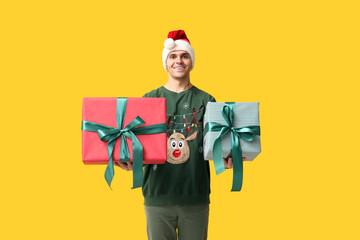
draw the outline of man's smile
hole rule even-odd
[[[178,67],[180,66],[176,67],[173,67],[174,69],[179,70],[185,69],[186,68],[182,66]]]

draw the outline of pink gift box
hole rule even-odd
[[[166,123],[166,103],[165,98],[127,98],[126,110],[123,127],[124,129],[135,117],[140,116],[146,123],[140,127],[163,123]],[[93,122],[115,128],[117,128],[117,98],[83,98],[83,120]],[[167,133],[157,133],[159,134],[136,135],[143,147],[143,164],[164,164],[167,159]],[[107,146],[107,142],[100,140],[99,136],[96,132],[82,131],[82,156],[84,164],[108,164],[109,160]],[[120,136],[116,142],[113,154],[113,158],[115,162],[120,162]],[[133,159],[132,140],[127,138],[126,139],[130,154],[131,162]]]

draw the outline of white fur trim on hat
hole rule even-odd
[[[190,44],[187,41],[183,40],[175,40],[175,41],[171,38],[169,38],[165,40],[164,44],[164,48],[162,54],[163,65],[166,71],[167,71],[166,63],[169,53],[173,51],[180,50],[186,51],[190,56],[192,64],[191,69],[192,70],[194,66],[195,60],[194,50]]]

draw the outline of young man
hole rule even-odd
[[[209,211],[210,178],[209,163],[203,158],[203,120],[206,104],[211,101],[215,101],[214,97],[192,85],[190,81],[190,72],[194,66],[194,51],[184,31],[178,30],[169,33],[164,45],[162,56],[164,68],[168,72],[169,76],[167,83],[159,88],[145,94],[144,97],[161,97],[166,98],[167,108],[168,138],[167,153],[168,157],[166,164],[150,165],[145,165],[143,191],[147,225],[148,239],[153,240],[176,240],[178,234],[179,240],[202,240],[207,239],[207,235]],[[132,170],[132,164],[119,162],[118,166],[126,170]],[[232,159],[224,163],[226,168],[232,168]]]

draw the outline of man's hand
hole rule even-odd
[[[132,171],[133,169],[133,163],[131,162],[121,162],[117,163],[119,162],[114,162],[115,164],[115,166],[117,166],[124,170],[128,171]]]
[[[233,164],[232,157],[229,157],[227,161],[225,158],[223,158],[225,169],[231,169],[233,168]],[[245,157],[243,157],[243,161],[245,161]]]

